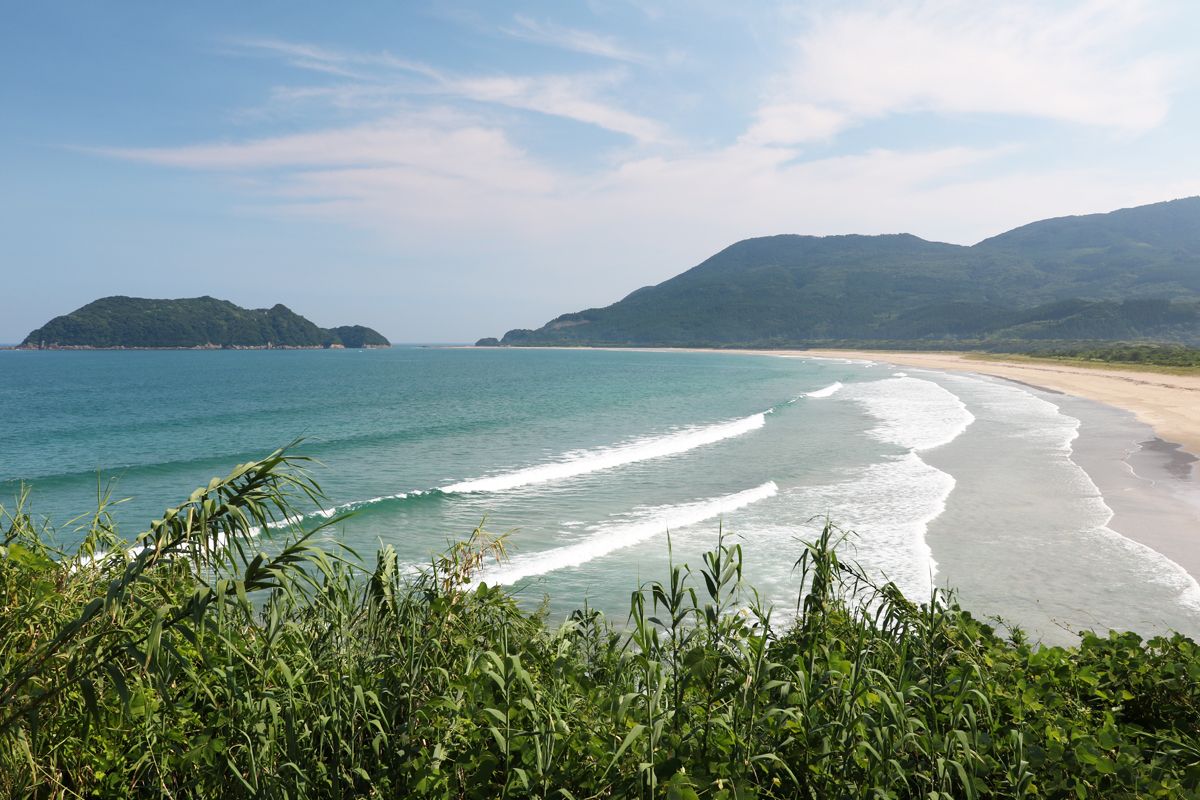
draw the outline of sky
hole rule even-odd
[[[1104,211],[1200,193],[1200,5],[1192,0],[1096,0],[746,3],[595,0],[588,2],[99,2],[7,3],[0,45],[0,342],[18,342],[31,330],[100,296],[220,297],[251,308],[283,303],[321,325],[366,324],[397,342],[467,342],[518,327],[537,327],[560,313],[604,305],[685,270],[739,239],[775,234],[910,233],[965,245],[1039,218]]]

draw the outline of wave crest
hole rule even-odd
[[[878,423],[867,432],[874,438],[916,452],[932,449],[953,442],[976,419],[959,397],[939,384],[926,380],[909,377],[894,377],[878,381],[856,384],[848,392]]]
[[[681,528],[699,523],[739,509],[778,494],[778,487],[772,480],[759,486],[733,494],[653,510],[633,521],[598,526],[584,541],[515,558],[505,566],[485,570],[476,583],[511,584],[521,579],[579,565],[650,539],[670,529]]]
[[[765,425],[765,411],[744,418],[703,427],[695,427],[660,436],[641,438],[624,444],[571,453],[561,460],[486,477],[467,480],[441,487],[444,494],[504,491],[530,485],[545,483],[614,468],[650,459],[680,454],[702,446],[743,435]]]

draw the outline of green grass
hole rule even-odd
[[[1177,375],[1200,375],[1200,348],[1168,343],[1086,342],[1062,341],[1035,343],[1006,340],[998,342],[962,342],[950,347],[946,342],[876,341],[859,343],[843,342],[820,346],[829,349],[858,349],[883,353],[890,351],[936,352],[959,355],[966,358],[988,361],[1017,361],[1031,363],[1053,363],[1097,369],[1149,372]]]
[[[1096,369],[1145,372],[1175,375],[1200,375],[1200,349],[1180,346],[1140,344],[1129,345],[1117,343],[1111,344],[1060,348],[1039,352],[1013,353],[992,352],[986,353],[969,353],[968,358],[995,361],[1018,361],[1032,363],[1052,363]]]
[[[127,545],[119,539],[104,508],[83,520],[83,546],[64,552],[19,503],[3,517],[0,557],[0,793],[20,797],[541,797],[794,798],[1192,797],[1200,783],[1200,660],[1195,643],[1179,635],[1144,641],[1132,633],[1086,634],[1072,648],[1036,647],[1018,632],[1004,639],[940,592],[918,605],[839,559],[834,526],[796,552],[796,607],[772,612],[742,580],[742,549],[719,533],[699,566],[672,564],[660,580],[631,588],[630,614],[615,622],[586,607],[560,622],[523,610],[504,589],[473,584],[484,561],[503,557],[503,542],[480,530],[420,571],[407,570],[387,546],[369,563],[323,539],[325,531],[265,527],[320,497],[301,460],[282,451],[204,486]]]

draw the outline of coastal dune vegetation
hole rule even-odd
[[[696,566],[672,563],[660,580],[632,587],[628,618],[612,620],[586,606],[561,621],[517,601],[509,589],[476,583],[481,566],[504,555],[504,541],[479,529],[419,570],[404,565],[388,545],[366,561],[331,536],[341,517],[304,528],[296,515],[322,498],[304,457],[287,448],[211,481],[129,541],[115,530],[106,496],[83,520],[70,548],[32,515],[25,495],[0,515],[0,792],[10,797],[540,797],[795,798],[1186,797],[1200,787],[1200,660],[1195,643],[1180,634],[1144,641],[1134,633],[1083,634],[1072,648],[1040,646],[1014,628],[1002,635],[940,591],[918,604],[839,557],[839,529],[828,523],[817,541],[796,544],[796,606],[772,611],[743,580],[741,544],[715,530],[713,547]]]

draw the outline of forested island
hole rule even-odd
[[[1099,214],[1043,220],[1012,230],[969,247],[929,241],[907,234],[826,236],[780,235],[739,241],[677,277],[635,291],[613,305],[560,315],[537,330],[512,329],[500,339],[480,339],[480,346],[590,345],[595,346],[769,347],[834,346],[937,349],[978,349],[1016,352],[1078,346],[1079,342],[1150,341],[1200,346],[1200,196]]]
[[[246,309],[227,301],[208,296],[184,299],[153,299],[113,296],[94,301],[31,332],[18,347],[22,349],[298,349],[390,347],[390,342],[375,330],[359,325],[322,328],[281,304],[265,309]]]

